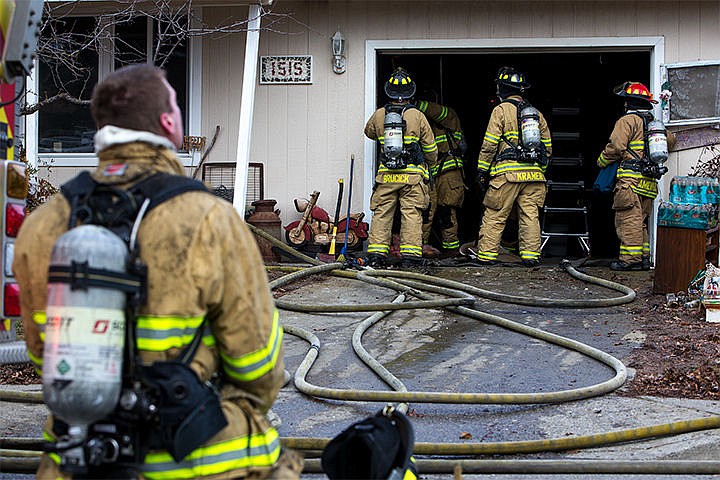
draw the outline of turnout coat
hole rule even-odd
[[[197,327],[207,317],[203,340],[190,366],[204,382],[217,371],[223,376],[222,406],[229,425],[178,464],[166,451],[150,451],[141,470],[145,478],[237,478],[252,475],[267,477],[280,456],[279,436],[264,416],[276,397],[283,381],[282,332],[262,261],[254,238],[231,204],[205,192],[187,192],[162,203],[146,215],[139,228],[138,240],[142,260],[148,267],[148,299],[137,320],[137,347],[144,363],[172,359],[190,342]],[[60,193],[27,217],[17,239],[13,267],[21,292],[22,321],[29,355],[39,373],[42,369],[48,270],[51,251],[56,239],[67,230],[70,208],[64,197]],[[104,127],[95,138],[100,164],[91,175],[98,181],[126,188],[157,171],[183,175],[183,169],[174,152],[164,144],[165,139],[147,133]],[[56,455],[45,455],[37,478],[59,478]],[[142,141],[115,143],[116,138],[134,134],[146,140],[148,135],[157,139],[157,143]],[[51,441],[55,436],[49,421],[45,433]]]

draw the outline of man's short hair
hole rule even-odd
[[[101,82],[95,86],[91,100],[91,112],[98,129],[108,125],[135,130],[146,131],[158,134],[163,134],[160,124],[160,114],[172,111],[170,96],[165,82],[166,74],[164,70],[149,64],[135,64],[118,69]]]

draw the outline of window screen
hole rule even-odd
[[[720,62],[715,63],[679,64],[666,66],[666,76],[667,82],[666,86],[672,93],[669,103],[669,124],[703,124],[720,122]]]

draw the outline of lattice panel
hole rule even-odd
[[[225,163],[204,164],[203,171],[203,181],[209,184],[213,187],[215,194],[231,202],[233,200],[236,169],[235,164]],[[253,201],[264,199],[264,169],[262,163],[249,163],[246,196],[246,205],[249,206]]]

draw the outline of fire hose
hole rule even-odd
[[[359,325],[353,334],[353,348],[360,358],[394,390],[388,391],[339,390],[311,385],[305,379],[321,349],[320,340],[311,333],[289,325],[284,326],[285,331],[311,343],[307,354],[295,373],[296,388],[307,395],[348,400],[453,403],[555,403],[601,395],[617,388],[624,383],[626,376],[624,364],[612,356],[582,343],[471,308],[476,296],[518,304],[561,308],[596,307],[628,303],[634,299],[635,291],[622,285],[578,272],[568,261],[561,265],[573,277],[624,293],[621,297],[582,300],[519,298],[484,290],[457,282],[412,272],[371,270],[357,271],[340,270],[340,263],[325,264],[287,247],[292,255],[314,266],[308,267],[277,267],[290,273],[269,284],[274,289],[305,277],[324,273],[358,280],[400,292],[392,302],[363,305],[340,305],[333,312],[377,311]],[[498,394],[474,393],[412,392],[363,349],[361,339],[364,332],[392,311],[402,308],[403,304],[410,304],[417,308],[436,306],[574,350],[609,366],[616,371],[613,378],[598,385],[556,392]],[[418,459],[418,465],[422,473],[449,473],[459,467],[465,473],[567,473],[714,474],[720,472],[720,462],[692,461],[644,461],[636,462],[564,460],[519,460]],[[466,444],[417,442],[414,449],[416,455],[458,456],[533,453],[587,448],[672,435],[720,427],[720,416],[707,417],[590,435],[538,440]],[[3,439],[0,448],[9,449],[1,451],[0,472],[13,467],[24,468],[37,463],[38,452],[22,450],[39,446],[33,439]],[[310,456],[322,450],[330,439],[290,437],[281,439],[284,446],[305,451]],[[299,305],[279,298],[276,302],[278,308],[303,312],[328,311],[328,305]],[[0,400],[29,402],[26,395],[13,396],[9,391],[0,391]],[[311,473],[322,471],[317,460],[308,458],[304,472]],[[267,238],[281,248],[286,246],[269,235],[250,226],[256,234]],[[437,300],[424,292],[446,295],[453,298]],[[416,297],[418,301],[404,302],[407,296]],[[403,403],[397,407],[406,412],[407,405]]]

